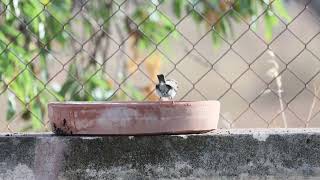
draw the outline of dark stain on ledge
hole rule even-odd
[[[53,125],[53,132],[57,135],[72,135],[73,133],[71,129],[70,131],[70,128],[67,123],[66,119],[63,119],[63,125],[60,127],[58,127],[54,122]]]
[[[306,141],[306,144],[309,144],[311,141],[309,137]]]
[[[65,135],[65,132],[60,128],[56,127],[56,125],[57,124],[53,123],[53,132],[57,135]]]

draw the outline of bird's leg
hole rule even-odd
[[[172,104],[174,104],[173,97],[170,97],[170,100]]]

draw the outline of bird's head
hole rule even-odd
[[[159,83],[165,83],[165,79],[163,74],[159,74],[161,75],[157,75]]]

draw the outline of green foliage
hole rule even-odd
[[[178,18],[182,18],[181,17],[182,10],[185,4],[186,2],[187,4],[187,1],[181,0],[174,0],[173,3],[172,8],[173,6],[173,10],[175,14]]]
[[[7,87],[8,107],[6,116],[9,121],[18,114],[18,104],[22,104],[21,118],[31,121],[31,127],[25,127],[25,130],[38,130],[42,128],[42,120],[45,115],[47,103],[52,100],[101,101],[109,99],[120,100],[124,98],[124,93],[114,94],[116,87],[109,82],[104,73],[104,62],[98,66],[94,60],[99,52],[106,52],[101,39],[107,39],[107,35],[113,22],[121,21],[125,25],[124,32],[135,37],[136,42],[141,49],[145,49],[154,44],[161,44],[168,35],[176,33],[175,24],[161,12],[155,9],[155,5],[170,4],[175,18],[179,19],[188,14],[192,17],[196,26],[205,22],[212,31],[213,44],[218,45],[222,37],[232,36],[233,32],[232,21],[239,22],[249,18],[256,17],[263,11],[268,11],[264,14],[265,26],[265,36],[268,41],[272,36],[272,29],[279,21],[268,8],[272,8],[278,15],[290,22],[290,19],[281,0],[274,1],[271,6],[267,6],[263,0],[238,0],[233,6],[233,10],[229,12],[230,6],[229,1],[208,0],[196,1],[174,0],[160,1],[138,1],[132,13],[124,17],[117,17],[118,4],[112,1],[91,0],[82,5],[82,1],[68,0],[3,0],[0,4],[0,77],[1,86]],[[71,28],[72,23],[84,29],[82,36],[88,38],[102,27],[104,33],[93,41],[94,47],[91,59],[84,59],[84,67],[76,63],[72,63],[64,68],[68,71],[68,75],[59,88],[54,88],[51,84],[48,61],[50,53],[55,46],[64,47],[75,47],[77,43],[70,34],[78,33]],[[133,99],[143,100],[144,96],[133,84],[125,83],[122,88],[126,92],[130,91]],[[135,25],[140,27],[137,29],[131,28]],[[170,42],[165,45],[170,47]],[[108,54],[104,54],[104,60]]]

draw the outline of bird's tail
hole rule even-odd
[[[159,83],[163,82],[161,83],[165,83],[165,79],[163,74],[159,74],[161,75],[157,75],[159,82]]]

